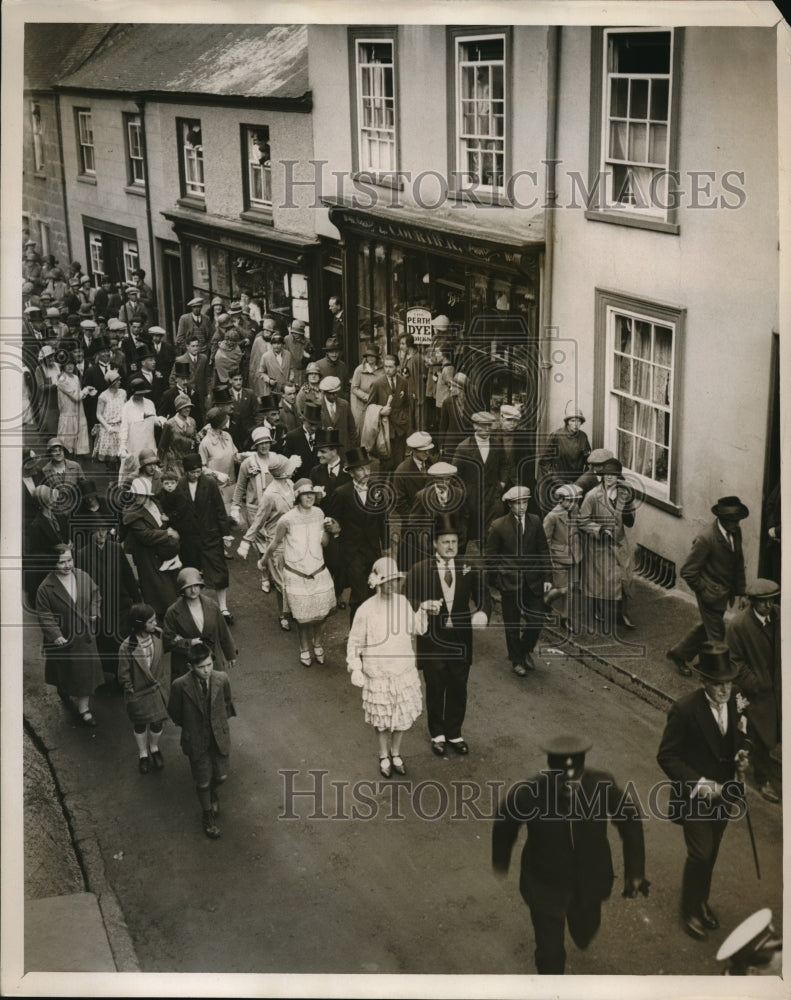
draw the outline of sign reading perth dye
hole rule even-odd
[[[406,328],[407,334],[412,334],[416,346],[425,346],[430,345],[432,336],[431,319],[431,314],[429,310],[424,307],[414,307],[406,311]]]

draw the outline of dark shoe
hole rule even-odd
[[[704,941],[708,939],[708,935],[700,918],[694,915],[690,915],[683,918],[683,925],[686,932],[694,939],[700,941]]]
[[[98,725],[90,710],[87,711],[80,713],[80,717],[81,725],[91,728],[94,728]]]
[[[149,756],[139,757],[138,767],[141,774],[148,774],[150,770],[150,760]]]
[[[291,629],[290,623],[289,619],[285,616],[280,616],[279,622],[281,630],[286,631],[290,631]]]
[[[390,778],[392,773],[392,764],[389,756],[379,757],[379,767],[381,775],[386,778]]]
[[[778,763],[782,763],[782,745],[783,744],[779,743],[770,751],[769,755],[770,759]]]
[[[402,759],[398,754],[393,754],[395,755],[391,755],[391,760],[393,769],[397,774],[402,775],[406,775],[406,769]]]
[[[759,792],[764,799],[772,803],[780,803],[780,797],[769,782],[768,780],[759,788]]]
[[[222,614],[225,619],[227,625],[233,625],[235,620],[233,615],[230,611],[224,610],[226,611],[222,611]]]
[[[692,672],[686,662],[677,654],[672,649],[667,651],[666,657],[674,663],[679,674],[683,676],[691,676]]]
[[[431,740],[431,747],[434,754],[441,757],[445,756],[447,751],[446,742],[444,741]]]
[[[467,744],[464,740],[449,740],[448,742],[451,748],[459,755],[465,755],[469,753],[469,748]]]
[[[220,830],[216,825],[214,821],[214,816],[211,810],[203,811],[203,820],[202,818],[203,829],[206,835],[211,839],[218,839],[220,836]]]
[[[347,605],[345,601],[339,600],[336,601],[336,606],[338,610],[342,610],[346,609]]]
[[[156,750],[151,752],[151,758],[153,762],[154,766],[156,770],[161,770],[165,767],[163,756],[160,750]]]
[[[707,903],[702,903],[700,909],[700,920],[704,927],[711,930],[716,930],[721,926],[716,916]]]
[[[76,708],[75,707],[74,703],[69,695],[64,691],[58,689],[57,693],[59,698],[63,704],[72,709]]]
[[[527,671],[531,672],[536,670],[536,665],[532,655],[532,653],[524,653],[522,662]]]

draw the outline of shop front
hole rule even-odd
[[[347,359],[352,367],[359,360],[360,344],[373,339],[382,353],[403,351],[403,338],[411,332],[417,345],[429,355],[441,347],[458,369],[471,375],[482,406],[491,406],[503,401],[524,404],[534,399],[538,388],[538,326],[543,240],[513,243],[495,234],[478,235],[473,229],[428,224],[415,212],[359,209],[335,200],[326,200],[330,219],[342,236]],[[431,321],[441,315],[449,320],[447,331],[437,331]]]
[[[174,210],[162,213],[172,224],[180,245],[182,298],[179,309],[186,311],[185,303],[195,296],[203,297],[207,304],[218,295],[227,306],[245,290],[262,314],[271,313],[280,318],[285,328],[293,319],[302,320],[317,332],[321,329],[318,293],[319,241],[270,230],[263,234],[259,227],[209,219],[196,219],[193,214]]]

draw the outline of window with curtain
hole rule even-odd
[[[243,126],[243,142],[246,154],[246,209],[260,210],[272,208],[271,157],[269,128],[265,126]]]
[[[181,164],[182,196],[204,199],[205,195],[204,168],[201,120],[177,119],[182,157]]]
[[[485,36],[481,37],[456,39],[456,113],[457,169],[484,189],[501,190],[504,184],[506,145],[506,36]]]
[[[127,176],[129,185],[143,186],[145,182],[144,160],[143,156],[141,119],[139,114],[124,114],[127,150]]]
[[[87,109],[75,109],[78,146],[80,165],[80,174],[95,175],[94,141],[93,136],[91,111]]]
[[[396,107],[394,45],[393,40],[375,39],[355,39],[355,50],[357,123],[358,127],[357,146],[359,169],[377,175],[397,170],[396,125]]]

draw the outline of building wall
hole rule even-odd
[[[679,166],[680,171],[744,171],[746,199],[739,210],[680,208],[680,236],[585,220],[582,208],[563,208],[556,213],[552,322],[561,337],[572,337],[578,344],[578,400],[589,418],[593,401],[594,307],[596,287],[672,304],[687,309],[682,381],[677,387],[682,407],[679,447],[680,518],[647,504],[639,511],[634,539],[681,564],[696,532],[711,519],[710,506],[720,495],[739,494],[753,514],[743,525],[748,565],[756,573],[766,435],[772,331],[777,329],[778,292],[777,225],[777,119],[774,34],[770,29],[685,29],[681,83]],[[569,185],[562,182],[567,169],[588,173],[589,108],[585,83],[590,75],[590,30],[563,28],[559,134],[561,202],[569,200]],[[559,425],[569,396],[567,380],[559,384],[548,378],[550,426]],[[711,194],[723,193],[716,180]]]
[[[42,252],[40,221],[49,226],[50,253],[54,254],[61,264],[66,264],[70,261],[64,209],[57,124],[56,99],[52,94],[36,94],[26,93],[24,97],[23,130],[23,179],[22,210],[28,215],[30,224],[30,238],[37,242],[37,251]],[[38,102],[41,113],[41,126],[44,162],[41,170],[36,172],[35,165],[30,107],[33,101]]]

